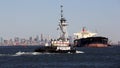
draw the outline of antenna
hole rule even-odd
[[[67,32],[67,25],[66,20],[63,16],[63,5],[60,6],[61,10],[61,17],[60,21],[59,26],[61,33],[62,34],[60,38],[65,41],[65,39],[66,41],[68,37]]]
[[[61,18],[63,18],[63,5],[59,6],[61,7]]]

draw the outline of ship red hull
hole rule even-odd
[[[78,39],[74,40],[74,45],[78,47],[108,47],[108,38],[104,37],[90,37],[86,38]]]

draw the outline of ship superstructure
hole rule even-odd
[[[52,46],[69,46],[69,42],[68,37],[67,28],[68,24],[67,24],[66,20],[63,15],[63,6],[61,4],[60,8],[61,6],[61,16],[59,24],[59,28],[58,28],[60,31],[60,36],[57,40],[53,41],[52,42]]]
[[[96,36],[97,34],[98,33],[93,33],[85,29],[87,28],[83,27],[82,29],[83,30],[77,33],[74,33],[74,34],[76,37],[76,39],[84,38]]]
[[[61,29],[61,34],[60,39],[64,41],[67,41],[68,36],[67,33],[67,29],[68,23],[67,25],[66,20],[63,16],[63,9],[62,8],[63,6],[61,4],[61,17],[59,25],[60,31]]]

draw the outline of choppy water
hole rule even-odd
[[[34,49],[38,48],[38,46],[31,46],[27,47],[17,46],[0,46],[0,68],[74,68],[72,67],[77,68],[120,68],[120,47],[116,47],[100,48],[87,48],[81,47],[83,48],[77,48],[77,50],[78,50],[76,54],[69,54],[71,53],[66,54],[52,53],[53,54],[49,53],[40,53],[34,52]]]

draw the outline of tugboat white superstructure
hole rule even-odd
[[[68,23],[67,25],[66,20],[63,16],[63,12],[62,8],[63,6],[61,4],[61,18],[59,23],[59,27],[58,30],[60,30],[60,36],[56,41],[52,41],[52,46],[69,46],[69,42],[67,33],[67,29]]]
[[[49,46],[41,47],[35,50],[37,52],[44,52],[57,53],[76,53],[76,51],[72,46],[71,48],[70,44],[68,37],[67,30],[68,23],[67,25],[66,20],[63,16],[63,8],[62,10],[63,6],[61,4],[61,18],[59,24],[59,26],[58,30],[60,30],[60,37],[56,40],[51,40],[51,45]]]

